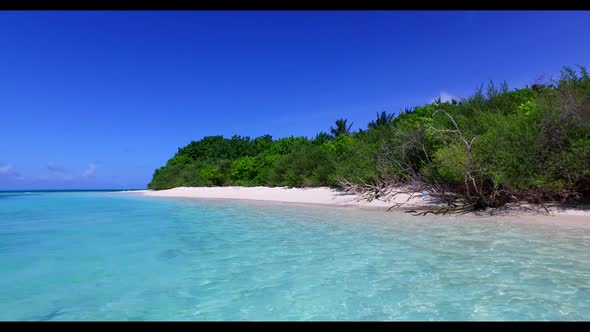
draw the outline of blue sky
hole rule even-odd
[[[354,128],[364,127],[381,110],[396,112],[405,107],[427,103],[437,96],[468,96],[482,83],[506,80],[511,88],[522,87],[538,78],[556,76],[564,65],[590,65],[590,12],[515,12],[300,11],[249,11],[185,12],[163,11],[3,12],[0,17],[0,189],[145,188],[156,168],[162,165],[181,147],[204,136],[222,134],[227,137],[236,134],[254,137],[269,133],[276,138],[292,135],[313,137],[317,132],[328,129],[339,116],[354,122]]]

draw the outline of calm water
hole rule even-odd
[[[121,193],[0,193],[0,320],[590,320],[590,229],[567,226],[547,226],[523,223],[471,220],[464,218],[424,217],[341,208],[305,207],[282,204],[265,205],[242,202],[201,201],[144,197]]]

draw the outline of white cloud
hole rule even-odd
[[[91,178],[95,176],[96,170],[98,166],[94,163],[90,163],[86,169],[78,176],[69,174],[67,174],[64,168],[58,165],[53,162],[48,162],[46,166],[50,172],[48,175],[44,175],[31,177],[26,177],[26,178],[16,171],[14,167],[10,164],[0,164],[0,176],[9,176],[17,180],[21,181],[25,180],[34,181],[72,181],[83,178]]]
[[[65,171],[63,167],[57,165],[53,162],[48,162],[47,167],[51,172],[62,173]]]
[[[93,163],[91,163],[87,166],[89,167],[82,173],[82,177],[93,177],[96,171],[97,166]]]
[[[431,100],[430,103],[434,102],[435,101],[439,98],[440,98],[442,102],[451,102],[454,98],[454,100],[458,101],[461,99],[458,97],[450,94],[445,91],[441,91],[439,95]]]
[[[5,165],[0,166],[0,175],[11,175],[15,173],[13,166],[9,164]]]

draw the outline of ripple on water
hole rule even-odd
[[[239,202],[177,200],[103,193],[49,193],[37,195],[4,195],[0,207],[0,320],[586,320],[590,319],[590,229],[481,219],[434,217],[417,218],[403,214],[278,204],[251,204]]]

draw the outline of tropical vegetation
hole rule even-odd
[[[415,186],[437,193],[452,205],[459,201],[473,208],[497,207],[519,200],[538,202],[588,199],[590,195],[590,78],[587,69],[578,65],[578,71],[565,66],[558,79],[512,90],[504,83],[498,86],[490,82],[485,91],[482,85],[472,96],[458,100],[443,101],[439,99],[431,103],[406,109],[395,115],[382,112],[364,128],[352,132],[352,124],[345,119],[338,119],[328,132],[320,132],[313,138],[289,136],[274,140],[269,134],[252,139],[236,135],[230,138],[208,136],[182,147],[166,164],[156,170],[148,187],[156,190],[184,186],[288,186],[293,187],[326,186],[373,193],[372,199],[384,193],[384,188]]]

